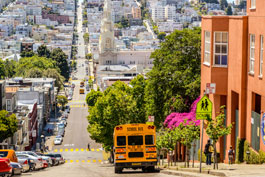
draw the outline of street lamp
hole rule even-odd
[[[45,137],[42,133],[41,138],[41,147],[43,153],[45,149]]]

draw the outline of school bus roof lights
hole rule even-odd
[[[156,127],[152,126],[148,126],[148,129],[154,129]]]
[[[120,130],[124,129],[120,126],[121,127],[116,127],[116,130]]]

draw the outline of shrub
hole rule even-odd
[[[236,154],[236,156],[235,162],[237,163],[240,163],[244,161],[244,147],[245,139],[243,139],[237,138]]]
[[[260,149],[258,153],[253,150],[250,148],[250,144],[246,141],[245,140],[244,147],[244,162],[245,160],[247,164],[261,164],[265,162],[265,152],[264,152],[261,150]],[[247,150],[249,153],[249,155],[247,155]]]
[[[203,151],[202,156],[202,162],[205,163],[206,161],[206,157]],[[200,154],[201,150],[199,148],[198,152],[197,156],[198,154],[198,161],[200,161]]]

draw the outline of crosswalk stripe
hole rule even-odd
[[[57,152],[59,150],[55,149],[54,152]]]
[[[88,147],[87,149],[86,147],[86,151],[89,151]]]
[[[68,152],[68,149],[65,149],[65,152]]]
[[[79,162],[79,160],[76,160],[76,162]]]
[[[93,160],[65,160],[65,163],[72,163],[76,162],[77,163],[82,162],[83,163],[87,162],[88,163],[93,162],[94,163],[99,162],[100,163],[104,161],[100,159],[95,159]]]
[[[93,160],[94,164],[96,161],[97,160]]]
[[[63,152],[63,149],[60,149],[60,152]]]
[[[79,151],[78,147],[77,149],[76,147],[75,151]]]
[[[72,148],[69,150],[73,152],[74,151]]]
[[[70,160],[71,164],[73,161],[74,160]]]
[[[90,160],[87,160],[87,162],[90,162]]]
[[[97,151],[100,151],[98,148]]]
[[[94,151],[96,149],[91,149],[91,151]]]
[[[79,150],[84,151],[84,149],[82,148]]]
[[[85,161],[86,160],[82,160],[83,164]]]
[[[98,162],[102,162],[102,160],[98,160]]]
[[[65,160],[65,163],[69,162],[67,161],[69,160]]]

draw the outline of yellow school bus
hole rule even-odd
[[[129,168],[136,169],[141,168],[144,172],[149,171],[154,171],[154,168],[157,163],[156,141],[155,126],[151,125],[143,124],[126,124],[124,125],[119,125],[114,128],[114,155],[115,173],[121,173],[124,168]]]
[[[79,92],[80,94],[84,94],[84,89],[80,89]]]

